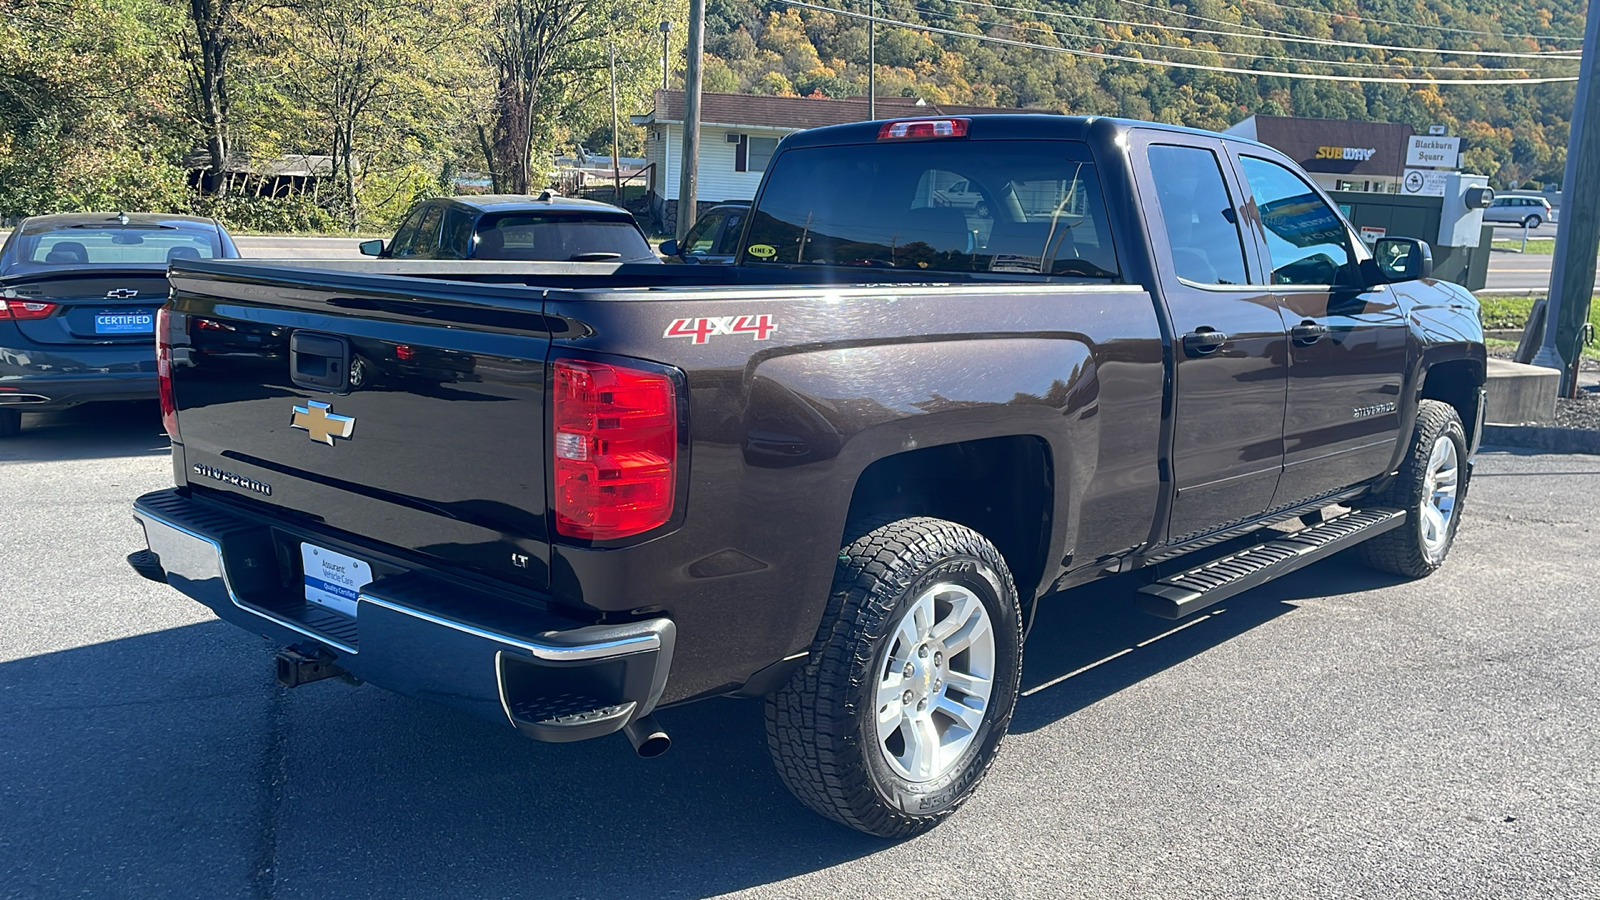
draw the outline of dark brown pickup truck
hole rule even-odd
[[[158,326],[161,387],[177,486],[136,502],[149,547],[135,565],[275,643],[285,685],[339,675],[475,711],[542,741],[569,741],[624,731],[645,756],[666,749],[654,709],[719,695],[766,697],[769,742],[782,780],[810,807],[856,829],[893,837],[932,827],[970,795],[995,756],[1017,699],[1024,633],[1048,595],[1113,573],[1142,572],[1141,605],[1158,616],[1179,617],[1349,546],[1387,571],[1423,577],[1443,563],[1459,520],[1482,418],[1485,356],[1474,298],[1434,279],[1425,243],[1387,238],[1369,250],[1294,164],[1268,147],[1219,135],[1109,119],[999,116],[854,124],[793,134],[777,150],[729,267],[374,261],[182,261],[171,268],[172,299]],[[984,202],[953,206],[949,188],[961,181]]]

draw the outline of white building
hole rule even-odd
[[[866,98],[836,99],[712,93],[702,93],[699,163],[696,197],[699,213],[717,203],[733,200],[752,200],[780,138],[799,130],[868,119],[868,104]],[[645,156],[649,170],[649,209],[669,234],[675,230],[683,144],[684,98],[683,91],[657,91],[652,113],[630,117],[633,124],[646,127]],[[1044,111],[926,104],[915,98],[878,98],[877,111],[880,118],[1034,112]]]

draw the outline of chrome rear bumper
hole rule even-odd
[[[436,700],[505,722],[539,741],[572,741],[612,733],[654,709],[666,687],[675,638],[675,624],[667,617],[607,625],[578,625],[536,608],[426,570],[384,565],[382,574],[360,591],[353,618],[308,603],[282,585],[300,580],[283,571],[272,531],[281,530],[169,490],[139,497],[133,510],[167,583],[231,622],[284,644],[309,642],[334,654],[338,666],[354,677],[403,694]],[[326,543],[319,535],[305,539]]]

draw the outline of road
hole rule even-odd
[[[638,897],[1243,898],[1600,898],[1600,624],[1594,518],[1571,498],[1600,495],[1600,458],[1484,454],[1453,559],[1431,580],[1406,584],[1334,557],[1177,626],[1132,612],[1126,581],[1056,597],[1045,606],[1027,650],[1025,693],[1001,756],[975,800],[932,834],[896,844],[866,838],[809,815],[786,794],[767,761],[758,702],[712,701],[659,714],[677,742],[661,760],[637,760],[620,737],[573,745],[536,745],[497,725],[376,689],[326,681],[287,692],[272,681],[269,646],[164,587],[138,579],[122,560],[142,539],[128,512],[133,497],[169,484],[170,468],[153,409],[108,409],[51,417],[0,447],[0,898]]]

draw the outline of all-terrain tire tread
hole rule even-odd
[[[929,815],[912,815],[886,807],[876,796],[863,754],[877,749],[855,741],[852,710],[847,701],[854,685],[871,676],[874,643],[893,608],[898,588],[933,559],[930,549],[955,550],[983,560],[1005,584],[1007,599],[1017,602],[1011,574],[998,550],[975,530],[936,518],[918,517],[858,524],[850,533],[861,535],[840,551],[833,588],[807,663],[765,704],[768,746],[781,780],[803,804],[820,814],[859,831],[890,838],[910,836],[929,829],[955,811],[959,803]],[[989,754],[967,792],[980,784],[997,753]],[[993,726],[1003,736],[1013,711],[1006,707]],[[1017,643],[1021,644],[1021,615],[1016,616]],[[1018,652],[1016,677],[1020,680],[1021,656]]]
[[[1415,520],[1426,478],[1428,460],[1435,442],[1453,426],[1464,441],[1464,434],[1457,411],[1448,404],[1438,400],[1422,400],[1419,405],[1416,423],[1408,450],[1398,474],[1381,493],[1370,496],[1366,502],[1375,506],[1408,509],[1408,522],[1363,542],[1356,548],[1360,559],[1373,569],[1411,578],[1426,577],[1438,569],[1442,562],[1434,563],[1427,560]],[[1467,479],[1463,456],[1457,496],[1456,517],[1460,514],[1467,487]]]

